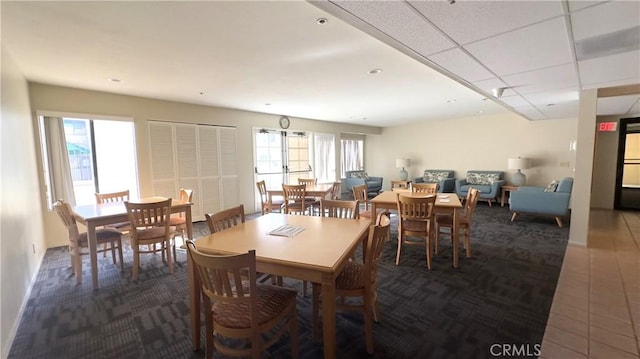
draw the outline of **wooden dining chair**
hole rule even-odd
[[[213,214],[204,214],[211,234],[233,227],[245,222],[245,214],[244,207],[241,203],[241,205],[223,210]]]
[[[171,246],[171,242],[175,234],[175,227],[170,226],[171,205],[172,199],[168,199],[155,202],[135,203],[126,201],[125,204],[131,227],[131,246],[133,250],[134,261],[133,270],[133,281],[137,280],[140,263],[140,253],[154,253],[162,251],[166,258],[170,273],[173,273],[173,264]],[[146,250],[140,246],[146,246]],[[157,243],[160,247],[155,247]]]
[[[475,188],[470,188],[468,191],[464,206],[464,212],[459,218],[458,227],[461,232],[462,230],[463,238],[463,247],[465,250],[466,258],[471,258],[471,250],[470,243],[472,219],[477,203],[479,195],[479,190]],[[451,236],[452,247],[458,243],[453,243],[453,219],[451,215],[436,215],[436,224],[435,231],[436,231],[435,250],[436,256],[438,252],[438,245],[442,234]],[[444,228],[448,228],[449,232],[442,232]]]
[[[315,211],[320,205],[320,197],[313,197],[307,196],[305,200],[306,204],[310,207],[310,213],[311,215],[315,215]],[[317,185],[317,178],[298,178],[298,185],[303,184],[306,186],[313,186]]]
[[[287,214],[298,214],[305,215],[310,208],[310,206],[307,202],[306,191],[306,184],[294,185],[282,184],[284,199],[284,212]]]
[[[438,183],[414,183],[416,184],[412,184],[412,191],[415,192],[419,193],[436,194],[438,189]]]
[[[170,226],[175,227],[177,235],[179,232],[181,239],[182,237],[183,244],[186,239],[187,227],[186,219],[186,215],[183,211],[176,214],[172,214],[170,218]],[[193,203],[193,197],[194,191],[191,189],[180,188],[179,193],[179,201]],[[174,256],[174,260],[177,258],[176,251],[177,244],[174,237],[172,243],[172,248]]]
[[[282,197],[278,197],[270,196],[267,190],[266,184],[267,183],[263,180],[256,182],[256,185],[260,196],[261,206],[261,214],[270,213],[275,211],[282,212],[284,201]]]
[[[378,217],[376,216],[384,212],[384,210],[377,210],[377,214],[372,214],[372,213],[369,207],[370,205],[368,198],[367,191],[367,187],[365,183],[361,185],[353,186],[352,190],[353,194],[354,200],[358,201],[360,207],[359,210],[359,218],[372,218],[372,216]]]
[[[262,352],[277,342],[288,331],[291,341],[291,358],[298,358],[298,347],[296,291],[288,288],[257,283],[255,249],[240,255],[213,255],[199,252],[193,240],[186,240],[187,250],[199,275],[203,293],[206,297],[204,307],[209,309],[205,312],[206,340],[206,358],[212,358],[216,349],[224,356],[243,356],[258,359]],[[250,343],[249,349],[244,345],[234,347],[232,343],[238,343],[232,339],[244,339]]]
[[[351,219],[355,219],[359,218],[359,206],[358,201],[330,200],[324,199],[320,199],[320,215],[325,217],[329,217]]]
[[[87,232],[80,233],[70,205],[62,200],[59,200],[54,203],[53,207],[65,226],[68,232],[69,242],[69,251],[73,274],[75,275],[78,284],[82,284],[82,260],[81,256],[89,254],[88,247],[88,236]],[[116,250],[117,250],[121,268],[124,271],[122,244],[122,235],[118,230],[111,228],[101,228],[96,230],[97,250],[98,253],[111,251],[113,263],[116,264]]]
[[[130,198],[130,190],[121,191],[108,193],[95,193],[96,202],[97,204],[110,203],[114,203],[128,201]],[[104,227],[108,228],[113,228],[119,231],[123,234],[128,234],[130,230],[129,222],[127,221],[113,224],[109,224]]]
[[[411,197],[402,195],[402,193],[397,193],[398,225],[398,240],[396,261],[396,265],[399,265],[402,247],[403,245],[424,244],[425,248],[427,269],[431,269],[431,244],[435,233],[433,229],[434,225],[434,211],[436,196],[432,195],[421,197]],[[407,236],[416,237],[425,237],[425,242],[411,241],[407,240]]]
[[[333,184],[328,199],[335,200],[339,200],[340,198],[340,194],[342,182],[333,182]]]
[[[353,310],[362,312],[364,317],[364,329],[367,353],[372,354],[374,350],[373,339],[373,321],[378,322],[379,315],[377,301],[377,269],[381,256],[384,243],[389,239],[389,220],[388,213],[381,213],[376,219],[375,225],[370,226],[368,237],[363,244],[364,259],[362,263],[355,261],[348,261],[344,268],[335,280],[336,296],[340,298],[336,308],[347,310]],[[319,320],[318,315],[320,304],[321,285],[314,283],[312,303],[312,329],[314,338],[318,336],[319,328]],[[344,301],[348,297],[362,297],[362,301],[354,304]]]

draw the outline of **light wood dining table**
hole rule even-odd
[[[274,275],[320,283],[322,287],[322,296],[323,344],[325,358],[334,358],[336,341],[335,336],[335,280],[357,247],[367,235],[371,222],[367,219],[347,219],[279,214],[271,213],[205,237],[199,238],[195,243],[199,251],[212,254],[240,254],[256,249],[257,271]],[[188,257],[189,287],[192,343],[194,351],[200,349],[200,336],[201,288],[198,276],[190,257]],[[284,225],[289,225],[304,228],[301,232],[292,237],[271,235],[268,233]],[[203,298],[205,304],[209,303]]]
[[[125,222],[129,221],[124,202],[109,202],[111,203],[92,204],[75,206],[72,208],[73,214],[77,221],[81,223],[87,227],[88,247],[89,247],[93,289],[97,290],[99,287],[97,257],[97,248],[96,227]],[[172,213],[177,213],[184,212],[185,216],[188,238],[192,238],[193,231],[191,209],[192,203],[173,199],[172,202]],[[147,203],[160,201],[167,199],[164,197],[149,197],[140,199],[132,199],[128,202],[137,203]]]
[[[458,196],[454,193],[436,193],[435,214],[451,214],[453,219],[452,237],[453,247],[453,267],[458,268],[458,238],[459,210],[463,207]],[[431,194],[416,192],[412,192],[408,189],[401,189],[397,188],[392,191],[388,191],[382,192],[371,200],[371,212],[375,214],[377,209],[397,209],[397,194],[412,197],[421,197],[428,196]],[[375,221],[375,216],[372,216],[371,221]]]

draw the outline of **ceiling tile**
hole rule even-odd
[[[568,3],[569,11],[572,12],[592,6],[606,2],[607,1],[596,1],[576,0],[569,0]]]
[[[579,91],[574,88],[567,88],[563,89],[556,89],[543,92],[534,93],[528,94],[523,96],[529,103],[542,109],[545,106],[552,104],[554,106],[579,100]]]
[[[614,1],[607,2],[575,12],[571,14],[571,24],[573,31],[574,41],[578,41],[595,36],[609,33],[637,26],[640,20],[640,1]]]
[[[332,2],[353,14],[418,53],[427,56],[448,49],[453,48],[455,45],[430,24],[424,20],[421,16],[403,2],[395,1],[334,1]]]
[[[490,72],[481,65],[458,48],[445,51],[429,57],[428,59],[443,67],[449,71],[470,82],[488,79],[495,77],[495,75]]]
[[[640,99],[635,103],[628,113],[631,116],[640,116]]]
[[[568,37],[563,19],[558,18],[484,40],[465,46],[466,50],[487,66],[491,70],[499,76],[504,76],[569,63],[573,60]],[[504,52],[497,49],[509,49],[509,56],[504,56]]]
[[[552,119],[575,117],[578,109],[579,103],[579,99],[566,102],[557,104],[553,106],[546,106],[543,108],[539,108],[540,110],[547,118]]]
[[[508,96],[500,98],[500,102],[501,101],[510,106],[514,108],[522,107],[531,106],[531,104],[521,96],[513,95],[515,96]]]
[[[547,119],[547,116],[546,116],[536,108],[532,106],[523,106],[515,108],[515,110],[528,118],[534,120],[542,120]]]
[[[572,63],[562,65],[503,77],[501,78],[512,88],[520,94],[526,94],[561,88],[574,87],[577,91],[578,85],[575,67],[576,66]]]
[[[580,77],[582,82],[583,88],[588,88],[596,84],[601,84],[606,82],[610,83],[616,81],[624,80],[624,82],[617,85],[630,84],[635,84],[640,83],[640,51],[635,51],[604,57],[597,58],[578,62]]]
[[[508,87],[507,84],[498,78],[493,78],[474,82],[472,84],[482,90],[490,94],[491,94],[492,89],[497,88],[503,88]],[[512,92],[507,94],[507,89],[503,95],[503,96],[507,96],[516,95],[516,94]]]
[[[459,44],[465,44],[506,32],[554,17],[563,15],[561,1],[459,1],[451,5],[448,1],[410,1],[410,3],[436,25],[445,32]]]
[[[613,97],[599,98],[597,102],[597,115],[623,115],[628,113],[630,114],[634,112],[627,112],[628,110],[633,108],[634,104],[637,105],[640,98],[640,95],[629,95],[627,96],[619,96]],[[620,109],[624,109],[626,111],[624,113],[620,113]]]

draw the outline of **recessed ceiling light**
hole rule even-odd
[[[375,69],[373,69],[369,71],[369,74],[379,74],[384,70],[377,68]]]
[[[453,103],[457,101],[454,99],[450,99],[445,102],[449,103]]]
[[[326,24],[327,22],[328,24],[328,19],[326,18],[319,18],[316,20],[317,24],[322,25]]]
[[[271,106],[271,103],[265,103],[265,106]]]
[[[125,82],[121,80],[116,78],[109,78],[108,80],[112,82],[120,83]]]

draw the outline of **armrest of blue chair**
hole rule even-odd
[[[569,212],[570,192],[544,192],[544,187],[520,186],[517,191],[510,192],[509,205],[510,203],[510,211],[517,212],[522,212],[553,215],[556,216],[566,216]]]
[[[464,179],[459,179],[455,180],[455,187],[456,193],[460,193],[461,191],[461,187],[467,185],[467,181],[466,178],[462,178]]]
[[[442,193],[453,193],[455,190],[455,178],[446,178],[448,179],[441,180],[439,183],[439,191]]]

